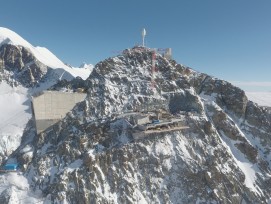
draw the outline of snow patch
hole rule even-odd
[[[234,141],[225,136],[223,133],[221,133],[222,137],[221,137],[228,151],[232,156],[232,157],[240,169],[241,169],[245,176],[245,185],[253,191],[259,194],[263,194],[262,193],[256,186],[256,180],[257,178],[255,173],[259,171],[257,166],[248,161],[243,154],[240,153],[240,152],[235,145],[236,141]]]
[[[16,87],[12,87],[5,82],[1,82],[0,85],[0,144],[0,153],[5,154],[9,153],[18,147],[20,143],[22,134],[25,127],[31,116],[30,102],[27,95],[27,89],[20,86]]]
[[[27,204],[42,203],[43,200],[39,191],[35,192],[30,191],[29,189],[29,185],[28,181],[24,176],[17,172],[12,172],[0,175],[0,194],[4,193],[5,190],[5,195],[10,197],[9,203],[20,204]]]

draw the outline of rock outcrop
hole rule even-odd
[[[26,87],[30,87],[35,85],[39,83],[43,78],[48,71],[48,67],[44,65],[40,62],[36,60],[36,59],[30,51],[25,48],[21,46],[17,46],[8,44],[5,44],[0,47],[0,64],[1,80],[5,80],[11,83],[14,81],[21,84]],[[10,73],[8,74],[4,74],[4,70]]]

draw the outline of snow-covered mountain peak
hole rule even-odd
[[[11,30],[3,27],[0,27],[0,47],[2,44],[6,44],[19,45],[28,48],[33,47],[33,46],[20,36],[18,34]]]
[[[88,69],[93,69],[94,66],[92,64],[88,64],[85,62],[83,62],[79,67],[79,68]]]
[[[13,31],[10,30],[6,28],[1,27],[0,30],[0,45],[7,44],[9,44],[17,46],[21,46],[31,51],[32,54],[41,62],[51,68],[66,68],[67,66],[52,53],[47,49],[43,47],[35,47],[28,42],[19,35]]]
[[[79,200],[88,203],[204,203],[267,203],[270,196],[270,134],[271,130],[270,115],[266,110],[248,101],[244,91],[226,82],[198,72],[167,59],[147,48],[135,48],[124,50],[122,54],[99,62],[89,77],[86,81],[75,80],[57,85],[56,90],[62,87],[83,88],[88,91],[88,97],[74,109],[72,113],[51,130],[45,131],[36,144],[32,144],[36,149],[32,161],[27,170],[35,188],[39,188],[46,192],[50,192],[51,199],[55,202],[60,200],[58,194],[63,193],[61,198],[75,203]],[[165,133],[161,132],[146,136],[141,140],[135,140],[132,133],[136,124],[130,114],[135,114],[139,111],[157,110],[164,107],[173,118],[182,116],[186,125],[190,127],[186,130],[177,132],[171,131]],[[91,193],[78,196],[78,189],[90,189]],[[41,166],[46,168],[40,171]]]
[[[59,68],[64,69],[64,71],[70,73],[73,77],[77,77],[78,76],[84,79],[86,79],[89,75],[91,71],[90,69],[82,70],[74,69],[70,67],[65,64],[50,51],[47,48],[38,46],[36,47],[32,45],[15,32],[3,27],[0,27],[0,47],[3,45],[7,44],[16,46],[20,46],[25,48],[31,52],[38,61],[47,66],[50,68],[56,69]]]
[[[195,71],[176,62],[168,59],[148,48],[136,47],[124,50],[122,54],[99,62],[86,81],[76,78],[71,81],[61,81],[52,88],[57,91],[63,88],[87,90],[87,97],[59,122],[39,135],[35,133],[34,118],[25,128],[21,144],[8,161],[17,161],[29,183],[23,182],[23,187],[28,187],[43,196],[44,203],[270,203],[271,189],[271,149],[271,115],[264,109],[247,100],[245,92],[229,83]],[[133,133],[138,133],[138,124],[136,115],[148,114],[149,119],[153,119],[156,112],[160,120],[151,120],[153,129],[151,134],[142,129],[143,139],[136,138]],[[177,119],[183,119],[182,124],[190,128],[178,130],[170,123]],[[13,194],[2,190],[0,185],[0,203],[4,203],[1,198],[5,197],[10,198]],[[3,126],[13,121],[21,115],[14,111]],[[14,178],[2,176],[2,189],[6,188],[7,183]],[[16,90],[13,94],[17,97],[23,90]],[[20,106],[21,111],[25,111],[25,106]],[[163,125],[157,128],[157,122]],[[142,126],[147,127],[151,123],[147,123]],[[22,95],[21,100],[25,99]]]

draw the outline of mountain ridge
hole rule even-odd
[[[174,61],[166,59],[157,53],[156,60],[156,70],[153,84],[152,79],[152,50],[145,48],[135,48],[124,50],[122,55],[106,59],[96,64],[89,78],[81,84],[88,94],[87,98],[76,106],[64,119],[32,140],[18,148],[18,152],[26,148],[30,149],[31,154],[14,154],[18,161],[23,164],[32,189],[41,190],[48,202],[91,203],[153,203],[212,203],[266,203],[270,202],[270,149],[271,115],[264,109],[249,101],[242,90],[225,81],[197,72]],[[139,140],[134,140],[132,133],[134,128],[133,120],[124,114],[138,110],[144,111],[151,108],[152,104],[166,104],[171,115],[183,114],[189,130],[156,133]],[[75,86],[79,82],[75,79],[70,82],[55,84],[55,89],[68,86]]]
[[[40,46],[35,47],[28,42],[16,33],[6,28],[0,27],[0,47],[4,45],[7,45],[20,46],[26,49],[32,53],[35,58],[44,65],[53,69],[58,69],[60,68],[67,72],[69,72],[73,77],[80,76],[80,77],[85,79],[87,75],[91,74],[89,70],[80,70],[72,68],[66,65],[51,52],[46,48],[44,47],[38,47]]]

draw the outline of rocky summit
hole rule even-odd
[[[12,156],[17,159],[30,183],[30,188],[35,192],[41,192],[45,203],[156,203],[270,203],[271,193],[271,116],[267,109],[258,106],[246,98],[245,92],[227,82],[193,70],[163,56],[149,48],[135,47],[124,51],[121,55],[97,63],[87,80],[77,78],[71,81],[61,81],[52,87],[51,90],[74,89],[82,88],[87,94],[87,98],[76,106],[65,118],[39,135],[35,135],[34,120],[29,122],[24,132],[21,145]],[[154,112],[161,108],[172,118],[182,117],[182,125],[188,128],[182,130],[170,128],[165,131],[159,127],[154,130],[145,130],[151,132],[136,140],[134,134],[136,127],[133,114],[138,113]],[[19,70],[28,62],[17,61]]]

